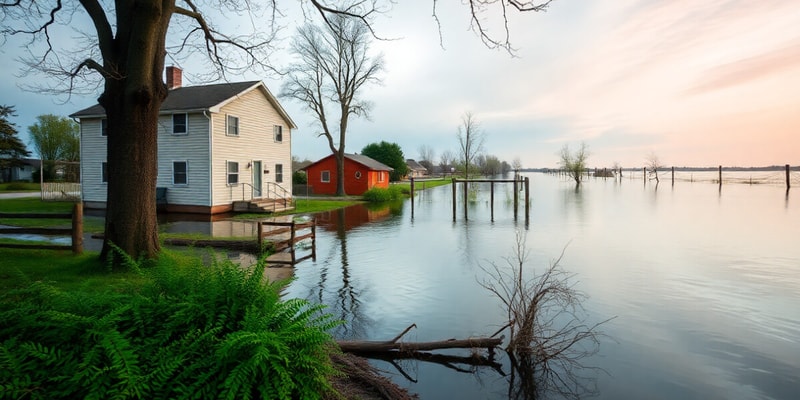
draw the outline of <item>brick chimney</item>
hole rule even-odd
[[[182,71],[179,67],[169,66],[166,69],[166,84],[169,90],[181,87],[182,85]]]

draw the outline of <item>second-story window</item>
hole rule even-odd
[[[172,114],[172,121],[173,124],[172,129],[172,133],[176,135],[184,135],[188,133],[188,121],[187,114],[183,113],[181,114]]]
[[[282,142],[282,126],[280,125],[274,125],[273,129],[274,135],[274,141],[277,142]]]
[[[231,115],[227,115],[226,122],[226,134],[230,136],[239,136],[239,118]]]

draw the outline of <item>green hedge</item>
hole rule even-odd
[[[329,358],[333,338],[326,332],[339,323],[321,312],[322,307],[299,299],[281,301],[279,292],[283,283],[264,283],[264,262],[247,271],[227,260],[207,266],[198,259],[187,265],[177,265],[176,260],[163,257],[156,266],[144,269],[127,259],[132,269],[146,276],[145,284],[103,292],[75,290],[66,293],[38,280],[0,294],[0,398],[48,399],[52,398],[117,399],[151,398],[174,399],[205,398],[224,399],[257,398],[291,399],[298,398],[318,398],[331,389],[327,379],[335,372]]]
[[[370,189],[363,194],[363,200],[370,202],[386,202],[396,200],[400,198],[403,194],[402,188],[392,185],[387,189],[374,187]]]

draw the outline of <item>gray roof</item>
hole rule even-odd
[[[289,123],[292,128],[296,128],[295,124],[275,98],[261,81],[246,81],[248,82],[225,83],[197,86],[181,87],[170,90],[160,109],[163,114],[178,111],[210,111],[217,112],[218,108],[226,104],[244,92],[260,86],[269,100],[284,119]],[[97,104],[70,115],[70,117],[76,118],[99,117],[105,116],[105,110],[101,105]]]
[[[355,154],[351,154],[345,153],[345,158],[363,165],[367,167],[372,170],[381,171],[393,171],[394,169],[386,165],[367,156]],[[335,156],[332,153],[331,155],[324,157],[319,160],[304,167],[300,170],[307,170],[312,166],[317,164],[324,160]]]
[[[414,160],[412,159],[408,159],[406,160],[406,164],[411,170],[420,171],[427,171],[427,168],[423,166]]]
[[[382,171],[393,171],[393,168],[386,165],[367,156],[355,154],[345,154],[345,158],[346,158],[364,165],[373,170]]]

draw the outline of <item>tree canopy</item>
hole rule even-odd
[[[560,154],[560,165],[566,172],[576,183],[576,185],[580,185],[584,173],[586,169],[586,161],[589,155],[588,148],[585,143],[581,143],[581,147],[574,152],[569,150],[569,145],[565,144],[562,148]]]
[[[394,182],[400,180],[407,175],[408,169],[403,152],[398,144],[382,141],[379,143],[373,143],[369,144],[362,149],[362,154],[393,168],[393,170],[390,174],[390,181]]]
[[[17,136],[18,132],[16,128],[16,124],[10,121],[10,117],[16,116],[14,106],[0,105],[0,171],[20,164],[20,159],[30,156],[30,154],[25,145]]]
[[[80,130],[79,125],[72,120],[66,117],[61,117],[50,114],[38,116],[35,124],[28,127],[29,134],[34,148],[42,160],[51,160],[76,161],[80,160]]]

